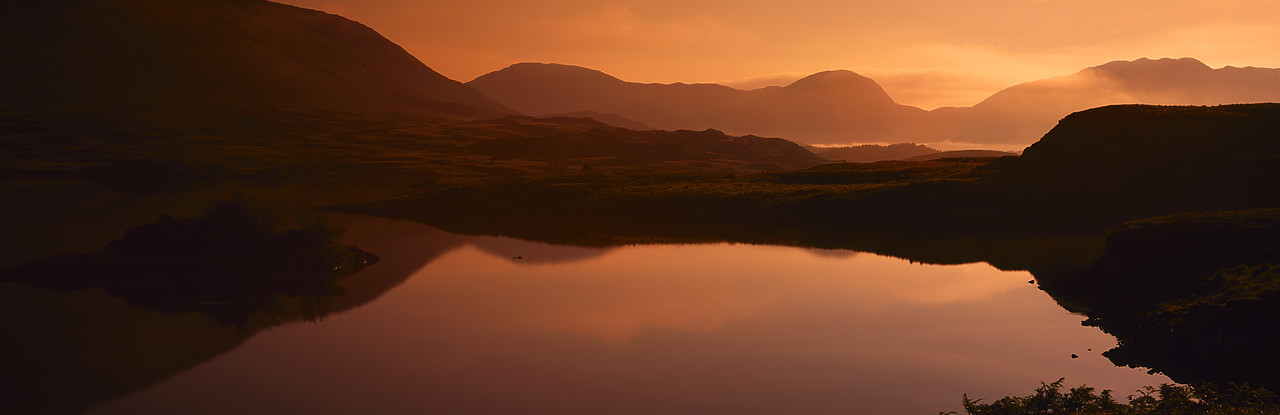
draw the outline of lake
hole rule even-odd
[[[741,244],[643,245],[603,249],[552,245],[506,238],[453,235],[425,225],[360,216],[336,216],[334,222],[348,229],[346,241],[381,256],[381,262],[352,277],[348,294],[364,300],[316,322],[293,322],[259,331],[193,362],[194,367],[92,410],[94,414],[306,413],[317,414],[381,413],[728,414],[828,413],[927,414],[960,409],[961,394],[988,399],[1031,393],[1041,383],[1066,377],[1068,386],[1085,384],[1126,396],[1141,387],[1170,381],[1139,369],[1117,368],[1100,355],[1116,341],[1095,328],[1080,326],[1083,317],[1068,313],[1034,285],[1030,273],[1002,271],[984,263],[941,266],[859,252]],[[361,281],[377,281],[376,288],[362,287]]]

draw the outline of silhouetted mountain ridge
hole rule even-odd
[[[374,30],[341,16],[260,0],[53,0],[12,5],[0,19],[0,33],[8,40],[0,48],[9,63],[0,67],[1,104],[26,107],[39,103],[54,104],[169,106],[174,105],[232,105],[297,106],[346,109],[392,109],[463,118],[492,117],[513,112],[470,88],[438,74]]]
[[[769,87],[747,91],[716,84],[644,84],[623,81],[596,70],[562,64],[520,63],[479,77],[467,84],[500,102],[524,113],[537,115],[593,111],[615,114],[659,129],[676,130],[682,129],[697,130],[712,128],[731,134],[749,134],[799,139],[821,137],[820,141],[886,141],[895,125],[911,125],[926,112],[917,108],[896,104],[880,86],[870,79],[849,71],[829,71],[810,76],[783,87]]]
[[[937,138],[965,142],[1028,142],[1049,130],[1057,121],[1074,112],[1114,104],[1205,105],[1270,102],[1280,101],[1280,69],[1226,67],[1215,70],[1195,59],[1142,59],[1131,61],[1115,61],[1082,70],[1074,74],[1023,83],[1000,91],[972,107],[938,109],[931,112],[931,125],[925,132]]]
[[[820,72],[800,79],[781,89],[795,93],[814,93],[839,97],[855,97],[859,99],[884,105],[893,104],[892,98],[872,79],[847,70],[836,70]]]
[[[914,107],[898,104],[873,80],[849,71],[826,71],[807,76],[784,87],[774,86],[747,91],[714,84],[644,84],[627,82],[593,69],[557,64],[521,63],[484,75],[467,83],[498,101],[531,115],[585,111],[608,112],[661,129],[694,129],[714,128],[735,134],[778,136],[809,144],[863,142],[954,142],[1010,145],[1029,144],[1053,127],[1054,123],[1072,112],[1113,104],[1210,105],[1280,101],[1280,69],[1224,67],[1216,70],[1193,58],[1142,60],[1116,61],[1084,69],[1074,74],[1023,83],[1002,90],[971,107],[946,107],[927,112]]]

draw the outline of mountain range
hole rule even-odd
[[[898,103],[872,79],[843,69],[816,73],[787,85],[744,90],[716,84],[647,84],[628,82],[593,69],[557,64],[521,63],[481,76],[465,84],[440,75],[375,30],[341,16],[260,0],[50,0],[17,4],[0,15],[0,36],[14,41],[0,43],[0,53],[12,64],[0,65],[0,109],[40,112],[39,108],[206,108],[243,110],[257,108],[319,109],[363,113],[401,113],[425,120],[458,121],[501,118],[512,115],[587,117],[632,130],[718,130],[727,134],[777,137],[808,144],[899,143],[971,143],[981,147],[1013,149],[1031,144],[1069,113],[1108,104],[1133,103],[1192,105],[1280,101],[1280,69],[1223,67],[1216,70],[1192,58],[1110,62],[1072,74],[1012,86],[971,107],[946,107],[929,111]]]
[[[240,176],[305,177],[446,177],[577,171],[591,166],[674,168],[729,171],[751,171],[805,168],[825,161],[784,139],[726,135],[718,131],[655,131],[642,124],[594,112],[568,112],[569,117],[528,118],[463,84],[439,74],[371,28],[337,15],[260,0],[52,0],[17,4],[0,13],[0,57],[0,153],[0,177],[77,177],[132,191],[160,190]],[[631,128],[619,128],[588,119],[599,118]]]
[[[861,140],[878,141],[895,140],[898,126],[915,124],[928,113],[920,109],[895,103],[883,89],[872,80],[849,71],[831,71],[814,74],[785,87],[769,87],[747,91],[716,84],[643,84],[626,82],[601,72],[581,67],[553,64],[521,63],[477,78],[468,85],[518,111],[531,115],[551,114],[590,110],[619,115],[660,129],[719,129],[731,134],[750,134],[781,137],[810,142],[837,142],[844,137],[857,137]]]
[[[1000,91],[972,107],[951,107],[934,110],[931,133],[949,140],[965,142],[1014,142],[1030,144],[1047,132],[1062,118],[1073,112],[1113,104],[1198,105],[1217,105],[1239,103],[1280,102],[1280,69],[1248,67],[1226,67],[1214,69],[1195,59],[1190,58],[1153,60],[1144,58],[1131,61],[1116,61],[1082,70],[1074,74],[1024,83]]]
[[[1072,112],[1110,104],[1214,105],[1233,103],[1280,101],[1280,69],[1245,67],[1212,68],[1193,58],[1119,61],[1085,69],[1074,74],[1011,86],[970,107],[945,107],[930,111],[896,103],[875,81],[848,71],[828,71],[811,75],[786,86],[773,86],[747,91],[716,84],[647,84],[627,82],[596,70],[560,64],[522,63],[480,76],[467,84],[512,109],[531,115],[592,111],[613,114],[661,129],[690,129],[715,128],[731,134],[752,134],[783,137],[806,144],[841,144],[865,142],[955,142],[1010,146],[1030,144],[1054,126],[1056,122]]]

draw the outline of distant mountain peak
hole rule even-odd
[[[809,93],[836,94],[832,96],[855,96],[867,102],[874,102],[882,104],[887,104],[895,102],[880,85],[872,79],[848,70],[830,70],[816,73],[800,79],[785,87],[784,90]]]
[[[1213,69],[1197,59],[1187,57],[1175,59],[1171,58],[1150,59],[1145,57],[1130,61],[1119,60],[1086,69],[1086,71],[1097,71],[1127,75],[1133,73],[1158,71],[1168,73],[1191,73],[1208,71]]]
[[[875,81],[871,79],[848,70],[830,70],[813,74],[800,79],[787,86],[789,88],[830,87],[834,85],[855,83],[870,84],[875,84]]]
[[[555,63],[527,62],[521,62],[509,66],[505,68],[482,75],[470,82],[484,83],[488,79],[503,76],[534,77],[543,78],[551,77],[558,78],[572,78],[597,82],[623,82],[623,81],[604,72],[597,70],[580,66]]]

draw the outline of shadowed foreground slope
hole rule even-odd
[[[1037,389],[1033,396],[1001,398],[988,403],[965,395],[962,400],[967,414],[990,415],[1037,413],[1094,414],[1268,414],[1280,412],[1275,352],[1280,346],[1280,240],[1280,208],[1173,215],[1130,222],[1107,236],[1105,251],[1086,269],[1067,272],[1047,271],[1035,272],[1041,287],[1068,310],[1088,316],[1084,324],[1094,326],[1118,338],[1118,345],[1102,354],[1117,365],[1147,368],[1190,386],[1164,385],[1141,392],[1126,404],[1118,404],[1109,393],[1082,386],[1062,392],[1062,379]]]
[[[1273,356],[1280,343],[1280,208],[1176,215],[1130,222],[1107,237],[1105,251],[1086,272],[1042,275],[1043,288],[1069,310],[1090,316],[1085,322],[1117,337],[1120,345],[1103,354],[1118,365],[1150,368],[1183,383],[1207,381],[1245,383],[1280,391],[1274,372],[1280,368]]]

